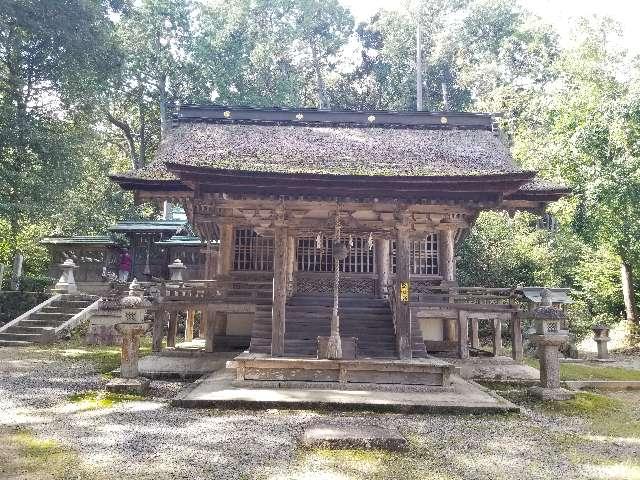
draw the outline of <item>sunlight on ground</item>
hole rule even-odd
[[[120,394],[103,391],[88,391],[86,392],[70,395],[68,398],[73,408],[71,410],[81,411],[105,408],[109,408],[117,404],[125,401],[144,400],[144,397],[137,395]]]
[[[611,463],[613,464],[597,465],[587,465],[584,467],[585,473],[591,477],[599,478],[605,480],[640,480],[640,466],[629,463]]]
[[[79,464],[79,459],[76,453],[52,439],[41,438],[36,436],[26,429],[16,429],[4,433],[0,432],[0,472],[4,478],[18,478],[22,480],[58,479],[72,479],[77,480],[98,478],[95,474]]]

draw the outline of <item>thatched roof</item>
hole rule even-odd
[[[216,169],[250,172],[323,174],[334,175],[413,176],[442,176],[493,175],[521,173],[521,169],[514,164],[508,149],[493,132],[486,130],[466,130],[332,127],[276,125],[199,123],[183,123],[172,129],[162,143],[154,162],[148,167],[119,176],[147,180],[172,180],[176,178],[167,169],[167,165],[172,163]]]

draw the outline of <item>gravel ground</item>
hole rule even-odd
[[[527,410],[521,415],[499,416],[466,416],[375,414],[332,414],[310,411],[230,411],[182,409],[170,407],[167,401],[186,383],[153,381],[151,397],[144,401],[127,401],[109,408],[83,410],[68,401],[69,394],[101,389],[106,381],[97,373],[92,362],[53,359],[16,349],[0,348],[0,432],[23,426],[41,438],[51,438],[76,451],[84,463],[98,478],[173,479],[292,479],[319,480],[424,478],[433,479],[623,479],[640,478],[640,438],[601,437],[593,434],[587,421],[580,418],[554,415],[537,410]],[[403,454],[383,453],[304,451],[299,448],[296,441],[306,425],[328,420],[345,425],[360,424],[379,425],[397,429],[411,439],[411,449]],[[639,402],[638,393],[624,393],[622,400]]]

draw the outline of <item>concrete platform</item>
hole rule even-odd
[[[198,350],[165,349],[161,352],[149,355],[141,358],[138,363],[138,368],[141,375],[146,377],[155,379],[160,378],[198,378],[204,375],[224,368],[227,361],[235,357],[238,354],[234,352],[219,352],[209,353]]]
[[[225,369],[213,373],[196,382],[178,394],[172,401],[172,405],[187,408],[275,408],[310,409],[387,411],[407,413],[455,413],[466,414],[519,412],[519,407],[511,403],[485,388],[454,375],[452,376],[453,392],[410,392],[316,389],[310,381],[307,388],[251,388],[234,386],[236,372],[232,369]]]
[[[349,426],[326,423],[319,423],[306,428],[300,442],[304,446],[310,448],[351,449],[383,449],[396,451],[406,449],[408,445],[408,441],[398,431],[377,426],[367,426],[357,425]]]

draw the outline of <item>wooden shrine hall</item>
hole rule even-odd
[[[203,278],[186,277],[165,283],[157,306],[154,342],[158,346],[169,318],[169,337],[175,337],[175,311],[201,310],[206,321],[207,350],[212,350],[219,339],[246,336],[249,348],[234,363],[239,381],[391,383],[447,386],[451,365],[431,354],[444,351],[466,359],[470,348],[478,348],[478,322],[489,322],[494,331],[493,354],[500,354],[502,323],[510,325],[513,358],[522,360],[521,297],[515,289],[462,288],[456,282],[455,249],[482,210],[527,210],[543,213],[546,204],[568,194],[567,188],[536,180],[536,172],[519,169],[501,139],[491,114],[444,112],[368,112],[185,105],[178,110],[153,162],[142,169],[111,177],[123,188],[135,192],[136,201],[180,203],[209,255]]]

